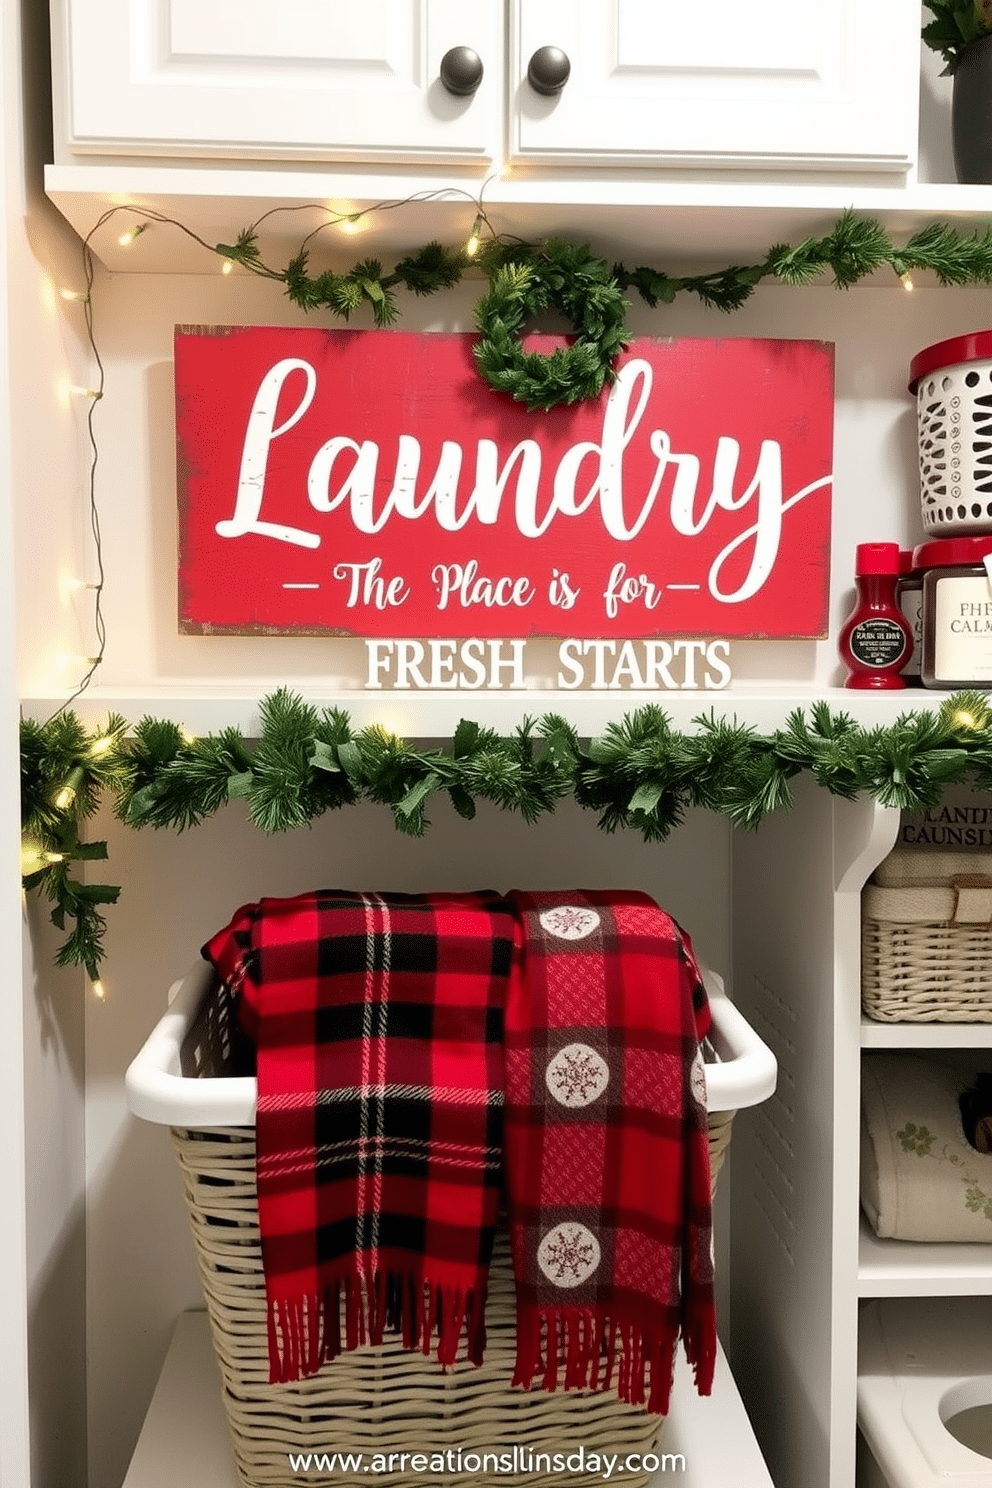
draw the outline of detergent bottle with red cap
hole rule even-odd
[[[841,631],[838,644],[840,656],[850,672],[844,686],[853,689],[903,689],[906,684],[900,673],[912,650],[912,630],[896,598],[896,585],[900,569],[900,551],[897,542],[862,543],[856,547],[855,577],[857,594],[855,608]]]

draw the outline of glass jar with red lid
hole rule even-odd
[[[954,538],[924,543],[914,551],[914,566],[924,569],[922,679],[926,687],[951,690],[958,688],[992,688],[992,535],[984,537]]]
[[[912,650],[902,669],[902,675],[908,686],[921,686],[922,630],[922,598],[923,572],[916,566],[913,549],[899,551],[899,574],[896,584],[896,599],[912,633]]]

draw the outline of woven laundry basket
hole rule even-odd
[[[927,849],[898,848],[881,863],[862,892],[862,1005],[867,1015],[875,1020],[899,1022],[992,1022],[992,854],[937,852]]]
[[[171,1123],[222,1383],[234,1458],[243,1488],[289,1488],[303,1484],[368,1484],[372,1454],[453,1454],[442,1480],[455,1486],[480,1480],[472,1453],[518,1454],[519,1475],[499,1468],[499,1480],[526,1482],[532,1488],[551,1483],[602,1484],[602,1470],[579,1472],[539,1461],[535,1454],[615,1453],[622,1459],[655,1451],[664,1423],[660,1418],[619,1401],[614,1392],[510,1390],[515,1355],[515,1298],[507,1228],[499,1226],[490,1277],[485,1361],[481,1368],[462,1362],[449,1372],[395,1340],[346,1352],[311,1378],[286,1386],[268,1384],[267,1317],[258,1225],[253,1125],[201,1124]],[[200,967],[183,983],[176,1001],[199,1009],[185,1021],[169,1015],[180,1031],[178,1059],[158,1058],[169,1037],[155,1031],[127,1074],[128,1097],[135,1113],[160,1122],[171,1098],[167,1087],[211,1087],[210,1094],[251,1083],[239,1074],[239,1035],[229,993]],[[724,995],[713,1000],[745,1056],[714,1068],[729,1074],[724,1089],[741,1104],[755,1104],[775,1088],[775,1060]],[[365,1473],[314,1462],[310,1471],[293,1469],[290,1453],[365,1453]],[[714,1180],[725,1155],[735,1111],[710,1113],[711,1170]],[[375,1481],[390,1485],[424,1483],[437,1477],[396,1463],[396,1472],[375,1472]],[[649,1455],[647,1471],[615,1472],[625,1484],[645,1484],[657,1465]],[[714,1035],[722,1055],[728,1057],[726,1037]],[[707,973],[708,985],[721,992],[720,980]],[[458,1448],[469,1459],[458,1472]]]

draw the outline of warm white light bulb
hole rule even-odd
[[[101,1001],[105,1000],[106,992],[102,982],[98,977],[91,982],[91,990],[96,999]]]
[[[97,585],[76,576],[68,575],[60,578],[60,587],[65,595],[76,593],[87,589],[92,590],[97,588]]]
[[[77,765],[72,768],[67,779],[55,799],[55,807],[60,810],[67,810],[75,801],[78,788],[83,784],[84,774],[82,767]]]
[[[225,275],[230,275],[233,271],[234,265],[232,259],[225,259],[222,268],[222,273]]]
[[[146,230],[147,223],[138,223],[119,236],[118,241],[119,245],[125,248],[130,246],[138,236]]]
[[[114,739],[112,735],[107,735],[96,739],[91,746],[90,753],[93,757],[98,757],[106,753],[114,745]]]
[[[72,302],[87,303],[90,298],[89,294],[85,292],[72,290],[64,287],[59,293],[62,299],[67,302]]]
[[[901,282],[905,290],[910,292],[914,290],[915,286],[911,276],[908,271],[903,273],[899,277]]]
[[[477,252],[480,245],[480,232],[482,224],[481,214],[476,216],[469,239],[466,244],[465,252],[468,257],[474,257]]]

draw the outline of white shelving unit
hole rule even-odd
[[[823,701],[867,727],[892,723],[901,713],[939,706],[940,695],[921,691],[874,693],[789,685],[740,685],[727,692],[684,690],[663,693],[633,691],[568,692],[544,690],[428,692],[421,691],[338,690],[309,680],[291,687],[319,707],[337,706],[349,712],[356,727],[383,721],[400,735],[418,738],[449,737],[462,717],[471,717],[484,726],[512,730],[525,714],[534,717],[550,711],[565,717],[585,737],[598,733],[610,722],[648,702],[663,707],[675,728],[690,731],[699,717],[715,711],[759,732],[783,728],[788,712]],[[92,727],[113,711],[134,722],[146,715],[167,718],[201,734],[233,725],[249,736],[259,725],[258,700],[286,683],[284,678],[260,678],[250,692],[239,686],[132,688],[91,686],[73,705],[76,713]],[[38,719],[48,718],[59,705],[59,698],[23,696],[24,713]]]
[[[479,199],[502,231],[536,241],[551,234],[588,241],[603,254],[698,272],[711,263],[759,261],[773,242],[797,242],[827,233],[847,209],[877,218],[894,237],[908,236],[935,218],[949,220],[961,231],[984,230],[990,218],[990,188],[935,185],[868,187],[863,185],[780,182],[711,173],[708,181],[684,180],[662,172],[574,172],[572,177],[528,178],[519,172],[489,181],[431,173],[371,174],[334,169],[325,172],[127,165],[48,166],[45,179],[48,195],[110,271],[213,273],[217,265],[208,251],[179,232],[146,233],[129,246],[121,246],[122,212],[94,232],[103,212],[126,203],[148,207],[190,227],[208,244],[233,243],[239,231],[272,211],[263,228],[264,257],[294,254],[304,233],[320,219],[319,208],[326,203],[347,214],[369,212],[376,252],[387,255],[434,238],[454,243],[468,239]],[[370,238],[361,236],[333,243],[323,234],[322,251],[343,257]],[[421,193],[429,199],[404,206],[402,213],[375,212],[376,204],[413,199]],[[301,233],[301,210],[314,203],[318,208]],[[890,272],[878,282],[902,290]],[[692,266],[687,265],[686,244],[692,244]]]
[[[861,1297],[904,1296],[960,1296],[992,1294],[992,1256],[986,1244],[943,1244],[881,1239],[872,1232],[862,1214],[859,1237],[858,1290]]]
[[[987,1049],[992,1046],[992,1025],[885,1024],[862,1017],[860,1005],[860,889],[897,839],[899,812],[865,803],[829,802],[803,789],[796,812],[762,828],[763,844],[747,837],[735,843],[735,987],[743,1009],[779,1058],[779,1089],[741,1134],[735,1153],[733,1254],[756,1258],[745,1282],[738,1264],[732,1296],[732,1347],[747,1357],[761,1347],[767,1362],[760,1388],[743,1390],[776,1480],[790,1485],[813,1481],[839,1488],[854,1481],[858,1302],[868,1297],[971,1296],[992,1294],[992,1248],[981,1244],[923,1244],[879,1239],[868,1227],[859,1205],[859,1120],[860,1062],[864,1049]]]
[[[866,1049],[913,1050],[964,1048],[971,1049],[992,1048],[992,1024],[917,1023],[889,1024],[863,1017],[861,1025],[861,1045]]]

